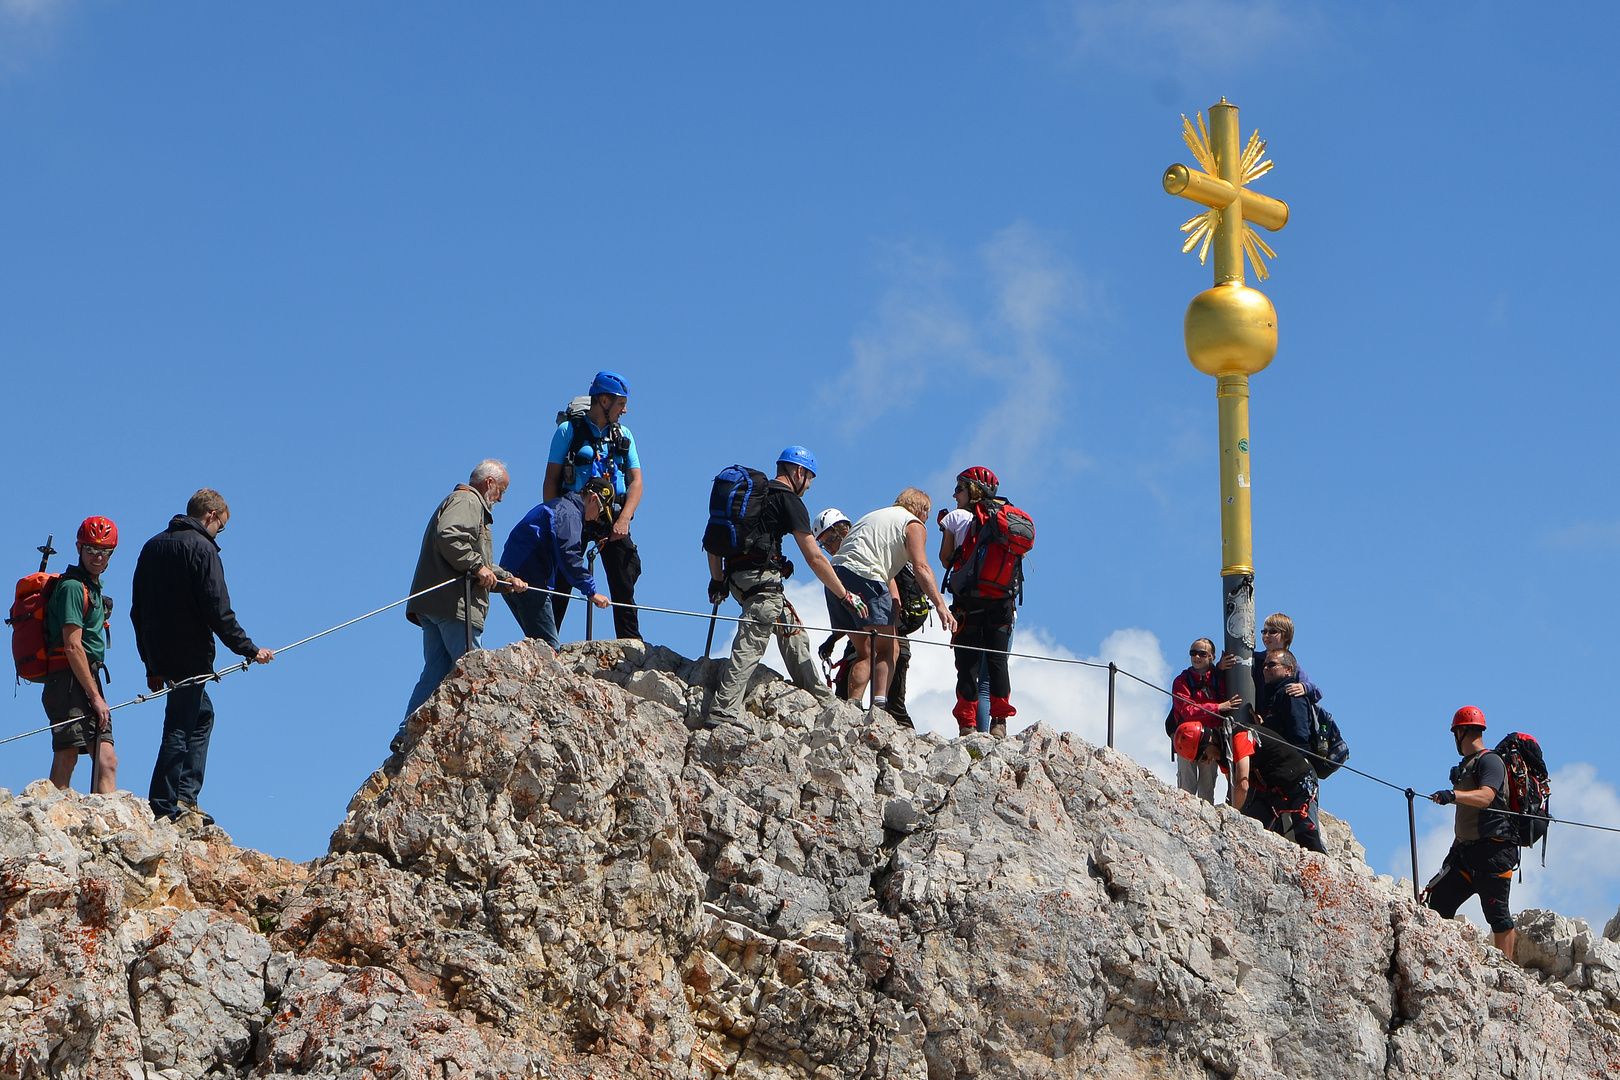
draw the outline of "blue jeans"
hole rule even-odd
[[[554,614],[553,597],[536,589],[519,594],[506,593],[502,595],[523,632],[526,638],[542,640],[555,651],[559,648],[560,640]]]
[[[403,736],[408,719],[432,694],[454,666],[455,662],[466,652],[467,625],[464,621],[418,614],[423,632],[424,670],[412,693],[397,735]],[[481,648],[481,631],[475,631],[472,638],[475,650]]]
[[[171,690],[167,697],[163,731],[150,789],[149,800],[155,817],[174,815],[182,801],[195,806],[203,783],[208,746],[215,714],[203,683]]]

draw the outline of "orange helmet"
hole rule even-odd
[[[1189,721],[1180,725],[1176,730],[1173,743],[1176,754],[1188,760],[1197,760],[1201,753],[1204,734],[1204,725],[1197,721]]]
[[[116,548],[118,541],[118,532],[115,523],[106,517],[94,516],[84,520],[77,531],[77,543],[107,548]]]
[[[1457,710],[1452,721],[1451,730],[1454,732],[1460,728],[1471,727],[1476,727],[1483,730],[1487,727],[1482,711],[1478,708],[1473,706],[1466,706]]]

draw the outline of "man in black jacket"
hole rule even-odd
[[[150,690],[213,671],[216,633],[232,652],[259,664],[271,662],[272,650],[258,648],[241,628],[232,610],[216,538],[229,521],[230,511],[222,496],[210,489],[200,489],[188,502],[186,514],[174,516],[166,530],[145,543],[137,562],[132,585],[131,617]],[[178,818],[184,811],[200,815],[206,825],[214,821],[197,807],[215,713],[203,682],[170,690],[167,697],[164,728],[149,797],[155,817]]]

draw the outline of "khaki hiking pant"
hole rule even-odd
[[[780,573],[773,569],[736,571],[730,578],[731,593],[742,605],[742,618],[731,646],[730,660],[723,671],[716,689],[710,714],[715,719],[741,719],[743,702],[750,681],[774,632],[788,669],[786,674],[796,686],[824,699],[831,696],[814,662],[808,635],[786,604]],[[792,626],[775,626],[779,621],[792,622]]]

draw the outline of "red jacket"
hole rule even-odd
[[[1172,690],[1175,697],[1173,706],[1179,724],[1194,721],[1209,726],[1219,725],[1222,719],[1220,714],[1213,709],[1227,698],[1223,674],[1212,665],[1206,672],[1200,673],[1190,667],[1177,676],[1173,683]],[[1188,702],[1189,697],[1192,702],[1207,703],[1212,708],[1206,711]]]

